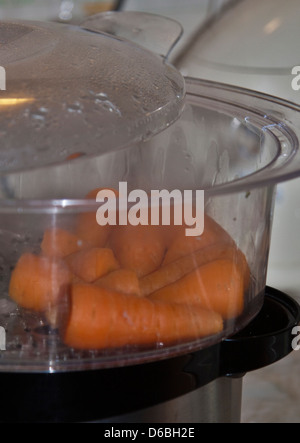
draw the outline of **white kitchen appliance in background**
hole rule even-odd
[[[125,11],[138,11],[162,15],[166,16],[178,21],[182,26],[183,30],[183,34],[179,42],[178,42],[170,55],[170,62],[178,55],[188,47],[199,29],[206,24],[209,19],[218,15],[232,0],[190,0],[186,1],[178,0],[153,0],[150,2],[146,0],[124,0],[120,8]]]

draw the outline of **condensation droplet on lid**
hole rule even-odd
[[[90,95],[99,99],[99,100],[103,100],[104,101],[108,99],[108,95],[106,93],[102,92],[95,92],[94,90],[90,90],[88,91]]]
[[[82,114],[83,107],[81,103],[77,102],[72,103],[74,104],[68,104],[67,107],[67,111],[70,113],[75,113]]]
[[[117,106],[116,106],[111,102],[108,100],[101,100],[98,98],[95,99],[95,103],[97,106],[101,106],[101,108],[106,110],[112,113],[116,113],[117,115],[121,116],[121,113]]]
[[[32,115],[31,113],[31,116],[34,120],[38,120],[43,121],[45,118],[46,117],[42,114],[33,113]]]

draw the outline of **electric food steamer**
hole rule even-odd
[[[244,373],[276,362],[291,352],[295,328],[299,322],[299,305],[287,295],[265,285],[276,183],[299,176],[298,124],[299,107],[279,99],[240,88],[184,77],[168,63],[168,54],[181,34],[181,27],[175,22],[157,16],[124,12],[102,14],[90,18],[80,26],[18,21],[1,23],[2,44],[0,55],[6,76],[6,91],[1,92],[1,250],[2,288],[0,321],[3,342],[0,357],[2,396],[1,421],[6,422],[238,422],[240,418],[241,384]],[[108,212],[124,208],[124,198],[117,193],[121,182],[126,184],[128,191],[144,191],[146,196],[155,190],[204,191],[204,230],[201,235],[186,237],[187,220],[181,225],[175,222],[139,225],[101,225],[96,215],[101,204],[106,204]],[[98,191],[110,191],[101,202]],[[128,201],[127,216],[134,206]]]

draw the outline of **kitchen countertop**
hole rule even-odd
[[[243,383],[242,413],[241,418],[241,423],[300,423],[300,390],[299,385],[300,363],[300,351],[293,351],[290,355],[278,362],[268,367],[246,374]]]

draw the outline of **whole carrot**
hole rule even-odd
[[[45,311],[57,302],[62,292],[71,282],[71,273],[65,263],[61,260],[42,256],[38,256],[30,253],[25,253],[20,258],[15,268],[12,273],[9,288],[9,293],[11,298],[22,307],[36,311]]]
[[[212,311],[206,310],[198,306],[194,307],[158,301],[152,301],[148,299],[106,290],[95,285],[81,284],[71,285],[68,313],[66,317],[66,324],[61,328],[63,340],[68,346],[81,349],[101,349],[131,345],[139,345],[146,346],[158,343],[168,344],[179,343],[218,333],[223,330],[223,322],[221,316]]]
[[[100,278],[94,282],[97,285],[105,288],[111,290],[119,292],[126,294],[130,294],[140,296],[139,280],[135,272],[130,270],[124,269],[118,269]]]
[[[183,277],[179,280],[171,284],[160,289],[149,296],[150,300],[161,300],[167,302],[174,302],[197,306],[198,305],[219,313],[223,318],[227,319],[235,317],[241,314],[244,306],[244,276],[240,269],[233,261],[226,259],[219,259],[201,266]]]
[[[175,231],[175,233],[164,258],[163,265],[167,264],[189,254],[217,243],[226,243],[230,245],[234,244],[233,240],[227,232],[214,220],[205,213],[204,222],[204,232],[199,236],[186,236],[186,226],[181,226]]]
[[[80,251],[74,253],[66,257],[65,260],[75,277],[77,277],[84,281],[89,283],[93,282],[112,271],[119,269],[119,265],[114,255],[112,250],[108,248],[91,248]]]
[[[166,248],[158,226],[144,225],[135,226],[127,225],[125,226],[117,226],[114,228],[110,237],[109,244],[113,251],[122,268],[135,271],[139,278],[152,272],[160,266],[164,257]]]
[[[178,280],[195,269],[205,264],[217,259],[227,258],[232,260],[239,267],[240,267],[244,277],[244,282],[245,290],[248,288],[250,280],[250,271],[245,256],[236,246],[229,243],[217,243],[196,251],[188,255],[183,256],[169,263],[163,265],[156,271],[140,279],[140,287],[142,296],[146,296]]]

